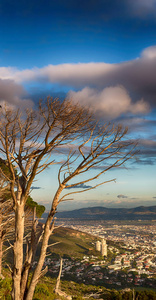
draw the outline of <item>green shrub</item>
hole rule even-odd
[[[39,294],[43,294],[47,296],[51,295],[50,294],[48,290],[47,285],[43,283],[44,284],[41,284],[37,285],[35,289],[35,293]]]

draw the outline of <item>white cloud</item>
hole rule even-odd
[[[152,46],[147,48],[142,52],[141,57],[135,60],[130,61],[122,63],[112,64],[107,64],[103,62],[99,63],[85,63],[71,64],[49,65],[42,68],[35,68],[31,69],[19,70],[15,68],[9,67],[0,67],[0,79],[11,79],[18,83],[24,82],[41,81],[45,81],[69,86],[78,87],[92,86],[99,88],[103,88],[107,86],[114,85],[123,85],[127,84],[132,88],[136,88],[136,86],[143,88],[143,84],[146,80],[148,82],[152,80],[152,85],[156,84],[155,72],[156,62],[156,46]]]
[[[142,57],[146,59],[155,59],[156,57],[156,46],[153,46],[149,47],[142,51]]]
[[[156,45],[145,49],[142,53],[140,58],[127,62],[114,64],[98,63],[90,62],[92,63],[65,64],[55,65],[49,65],[42,68],[37,68],[21,70],[9,67],[8,68],[2,67],[0,69],[0,78],[3,79],[14,80],[15,83],[22,84],[32,82],[41,82],[56,84],[79,90],[81,90],[73,95],[80,98],[86,94],[86,98],[89,98],[90,103],[94,103],[96,97],[98,104],[98,109],[110,113],[110,109],[112,110],[111,115],[116,117],[125,112],[140,113],[146,113],[149,108],[146,102],[150,103],[154,108],[156,105],[156,78],[155,74],[156,66]],[[133,104],[130,98],[129,93],[133,96]],[[109,101],[100,99],[107,99],[109,96]],[[136,99],[144,99],[139,101]]]
[[[50,65],[41,69],[40,74],[42,78],[46,78],[47,77],[49,81],[54,82],[58,82],[62,84],[78,86],[80,86],[89,83],[87,84],[93,83],[96,79],[96,81],[100,80],[102,76],[107,74],[108,72],[113,71],[116,67],[116,66],[112,64],[100,63],[79,63],[77,64],[65,64],[59,65],[53,66],[55,65]]]
[[[16,83],[12,80],[1,80],[0,78],[0,104],[3,106],[5,102],[9,105],[22,108],[30,108],[33,106],[33,102],[29,99],[25,99],[26,95],[26,91],[24,90],[22,86]]]
[[[16,75],[17,70],[16,68],[8,67],[0,67],[0,78],[3,79],[11,79],[15,77]]]
[[[114,87],[110,87],[106,88],[101,91],[92,88],[86,87],[80,91],[77,92],[71,91],[68,93],[68,97],[74,101],[74,102],[78,102],[80,104],[88,106],[86,107],[91,107],[93,111],[102,114],[107,117],[111,118],[115,118],[119,116],[124,113],[131,112],[134,114],[142,113],[146,113],[150,110],[148,104],[141,100],[133,104],[131,99],[128,93],[124,87],[120,86],[116,86]]]
[[[42,68],[37,68],[21,70],[21,71],[15,68],[7,67],[0,67],[0,79],[14,79],[17,83],[32,81],[46,81],[54,83],[59,83],[64,85],[75,86],[82,86],[88,83],[88,84],[92,83],[96,80],[97,83],[103,75],[107,75],[111,71],[117,68],[114,64],[108,64],[101,62],[103,63],[85,63],[71,64],[49,65]]]

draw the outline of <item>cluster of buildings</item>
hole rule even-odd
[[[73,219],[71,223],[72,224],[68,223],[67,227],[71,227],[73,229],[88,233],[98,237],[98,240],[95,245],[95,249],[100,252],[107,262],[107,268],[110,270],[118,271],[126,268],[128,270],[136,271],[140,274],[145,274],[149,276],[156,276],[156,221],[147,222],[143,221],[127,222],[127,224],[119,221],[100,221],[98,224],[98,221],[94,222],[90,221],[76,221],[73,225]],[[112,252],[114,259],[110,261],[106,259]]]
[[[121,244],[123,248],[134,251],[138,251],[138,249],[145,253],[146,254],[155,253],[156,255],[156,222],[150,222],[146,224],[140,222],[142,221],[135,222],[135,224],[132,222],[127,225],[125,224],[120,224],[120,222],[110,221],[103,221],[103,224],[99,224],[97,223],[93,224],[93,222],[87,222],[87,221],[84,223],[77,223],[73,224],[72,222],[71,226],[68,222],[68,227],[85,232],[104,239],[108,242],[110,241],[116,243]]]
[[[100,224],[86,223],[85,224],[79,223],[73,225],[73,220],[72,223],[67,225],[67,227],[94,235],[97,239],[94,245],[95,249],[101,254],[97,257],[92,255],[84,257],[81,261],[74,258],[64,260],[63,263],[62,277],[66,279],[92,284],[119,286],[125,286],[130,287],[135,286],[144,286],[156,287],[156,222],[151,223],[145,225],[138,223],[126,225],[108,221],[104,225]],[[52,276],[58,276],[59,262],[55,259],[48,258],[44,264],[49,266],[49,271]],[[101,259],[98,257],[102,256]]]
[[[152,275],[155,274],[156,276],[156,265],[153,269],[153,273],[148,270],[137,270],[127,263],[130,259],[127,255],[117,255],[115,259],[114,264],[109,263],[106,258],[103,260],[98,260],[98,257],[92,256],[94,255],[88,256],[84,256],[83,259],[79,260],[73,258],[69,259],[63,259],[63,266],[62,271],[61,278],[67,280],[72,280],[80,283],[93,284],[103,285],[107,287],[115,287],[122,286],[126,287],[141,286],[146,287],[146,286],[150,287],[155,288],[156,284],[156,278]],[[49,275],[57,277],[59,272],[60,262],[57,258],[46,258],[45,262],[45,266],[48,266]],[[124,260],[128,267],[125,273],[125,267],[122,266],[122,261],[120,260]],[[146,258],[144,262],[146,265],[146,259],[150,263],[152,261],[152,257],[149,259]],[[139,253],[137,253],[138,261],[140,260],[141,256]]]

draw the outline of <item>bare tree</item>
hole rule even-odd
[[[59,295],[59,296],[63,297],[68,300],[72,300],[72,296],[69,295],[65,292],[60,289],[60,284],[62,269],[63,263],[63,259],[64,258],[60,257],[60,264],[59,273],[56,281],[56,285],[54,290],[55,294]]]
[[[3,244],[5,239],[8,235],[10,233],[14,230],[14,219],[12,207],[12,203],[10,199],[9,199],[4,202],[1,202],[0,200],[0,277],[3,278],[4,278],[2,274],[2,268],[3,250]]]
[[[129,141],[124,140],[128,130],[121,127],[107,124],[102,125],[94,119],[92,115],[85,109],[67,100],[62,102],[57,99],[54,100],[50,98],[44,103],[40,102],[39,111],[26,111],[23,116],[19,111],[15,112],[8,109],[2,110],[0,129],[0,148],[2,159],[6,160],[11,177],[7,178],[7,174],[3,174],[9,182],[12,198],[14,203],[15,219],[14,265],[13,270],[13,283],[12,298],[17,300],[22,299],[32,300],[36,285],[40,277],[44,275],[47,270],[42,270],[48,246],[49,238],[54,229],[55,217],[54,219],[58,204],[66,200],[72,194],[77,193],[77,191],[66,192],[67,189],[76,187],[82,184],[96,181],[103,174],[110,169],[119,167],[134,155],[134,145]],[[36,222],[35,217],[31,238],[31,243],[27,242],[27,249],[23,266],[24,211],[25,203],[36,175],[43,171],[49,166],[57,163],[57,155],[61,150],[64,155],[63,149],[68,146],[69,150],[58,171],[58,187],[52,201],[52,205],[45,224],[38,235],[36,228]],[[40,254],[38,262],[28,287],[27,282],[32,262],[36,248],[42,236],[42,240]],[[100,183],[96,183],[92,186],[83,190],[83,192],[97,187],[109,181],[105,181]],[[81,180],[83,174],[88,174],[88,178]],[[97,173],[93,175],[89,172],[93,169]],[[77,177],[77,182],[72,181]],[[15,186],[18,188],[15,193]]]
[[[7,199],[2,198],[4,199],[0,199],[0,278],[4,278],[3,274],[2,273],[2,262],[4,261],[4,257],[7,253],[9,249],[13,247],[12,243],[14,239],[15,229],[15,219],[13,207],[13,202],[11,198]],[[30,239],[31,241],[32,229],[32,225],[34,229],[34,222],[36,223],[36,227],[37,227],[38,221],[38,217],[40,217],[45,209],[45,207],[37,204],[37,203],[32,200],[33,206],[32,208],[27,200],[25,210],[25,218],[24,222],[25,230],[25,236],[23,240],[23,244],[27,244],[27,247]],[[38,235],[40,235],[41,228],[38,228]],[[37,217],[36,214],[36,207],[37,209]],[[5,247],[2,246],[5,244]],[[9,266],[10,270],[12,269]]]
[[[6,174],[8,179],[10,177],[10,173],[5,161],[0,158],[0,167],[2,172],[0,174],[0,277],[3,278],[5,277],[2,274],[2,261],[4,252],[6,253],[12,246],[11,242],[14,240],[15,226],[15,220],[13,206],[13,201],[11,197],[11,194],[9,190],[9,183],[7,178],[7,181],[4,175],[4,174]],[[32,228],[32,224],[34,223],[34,210],[36,216],[36,208],[37,210],[37,217],[41,217],[42,213],[44,212],[45,208],[43,205],[39,205],[29,196],[27,199],[25,207],[25,224],[27,236],[29,236],[30,229]],[[9,246],[4,249],[3,245],[7,240],[9,244]],[[25,244],[28,240],[24,240]]]
[[[0,158],[0,168],[4,171],[0,173],[0,277],[3,278],[2,272],[2,268],[3,248],[3,244],[5,239],[9,232],[10,234],[14,228],[14,224],[13,207],[13,203],[10,198],[9,183],[5,176],[2,174],[5,174],[8,178],[9,176],[9,170],[5,164],[5,161]]]

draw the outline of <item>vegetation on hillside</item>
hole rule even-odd
[[[71,295],[73,300],[77,300],[88,299],[93,300],[93,299],[116,300],[133,300],[133,294],[134,292],[135,299],[142,300],[156,300],[156,292],[149,289],[147,290],[140,290],[138,289],[134,291],[129,289],[115,290],[114,288],[113,290],[107,289],[101,286],[87,285],[83,284],[78,284],[72,281],[63,281],[61,284],[61,289],[69,295]],[[33,300],[52,300],[56,299],[56,295],[54,292],[54,288],[56,284],[56,279],[52,279],[48,277],[44,277],[39,282],[35,290]],[[11,300],[11,278],[7,275],[5,280],[0,280],[0,299],[5,300]],[[64,300],[64,298],[62,297],[58,299]]]
[[[80,231],[69,228],[63,228],[61,227],[56,229],[51,237],[50,243],[60,242],[58,244],[49,249],[50,257],[54,256],[54,258],[61,256],[67,257],[69,258],[74,256],[75,258],[80,259],[86,254],[93,255],[99,253],[94,250],[95,240],[96,242],[97,238],[89,234],[80,232]],[[126,289],[123,288],[123,284],[117,291],[115,286],[111,285],[111,289],[107,284],[104,288],[102,281],[95,286],[89,283],[89,281],[84,284],[83,280],[78,283],[72,280],[71,276],[67,276],[67,277],[61,280],[61,290],[64,291],[67,295],[71,295],[73,300],[91,299],[118,300],[133,300],[133,287]],[[40,280],[36,287],[33,299],[36,300],[53,300],[57,298],[61,300],[65,298],[58,296],[54,293],[54,289],[56,284],[56,278],[58,274],[57,272],[56,275],[51,277],[46,276],[41,279]],[[3,272],[5,279],[0,281],[0,299],[8,300],[11,299],[11,291],[12,281],[10,273],[6,267]],[[151,289],[137,288],[135,286],[135,299],[142,300],[149,300],[147,299],[156,300],[156,291]]]
[[[89,234],[67,228],[65,228],[61,227],[55,230],[53,235],[51,235],[49,244],[57,243],[58,242],[59,243],[55,245],[49,248],[52,253],[57,253],[58,255],[71,257],[73,256],[78,258],[82,258],[85,255],[99,255],[99,254],[95,249],[95,242],[97,238]]]

